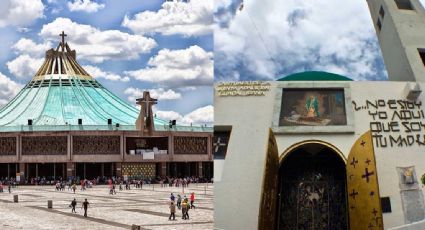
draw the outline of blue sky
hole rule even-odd
[[[176,119],[183,123],[211,124],[213,120],[212,92],[213,70],[212,0],[173,1],[153,0],[95,0],[74,0],[70,1],[58,0],[36,0],[32,1],[6,0],[0,2],[0,91],[0,104],[3,105],[17,93],[21,87],[31,79],[41,64],[46,50],[57,45],[60,39],[59,34],[63,29],[67,35],[66,39],[72,49],[77,50],[77,61],[95,78],[114,93],[132,104],[142,95],[143,90],[151,90],[151,95],[158,98],[159,102],[155,109],[157,115],[165,119]]]
[[[331,72],[341,74],[356,80],[384,80],[388,79],[375,31],[369,12],[367,1],[349,0],[261,0],[243,0],[243,7],[240,11],[242,0],[216,0],[214,8],[214,19],[216,23],[214,34],[214,50],[215,64],[214,73],[216,81],[239,80],[270,80],[286,76],[293,73],[313,70]],[[424,5],[425,0],[419,0]]]

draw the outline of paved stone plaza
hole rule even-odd
[[[213,229],[213,186],[209,184],[191,184],[184,192],[189,198],[189,193],[195,192],[195,203],[196,209],[189,210],[190,220],[181,220],[181,210],[176,209],[176,221],[168,221],[169,212],[168,203],[171,191],[175,194],[182,193],[182,188],[170,187],[162,188],[158,185],[144,185],[142,190],[133,187],[129,190],[117,191],[117,195],[109,195],[109,190],[107,186],[101,185],[83,191],[77,190],[75,195],[70,191],[55,191],[54,186],[23,186],[12,190],[11,194],[7,193],[7,186],[4,193],[0,193],[0,229],[126,229],[130,229],[133,224],[140,225],[142,229]],[[81,205],[86,197],[91,204],[88,210],[88,218],[84,217]],[[77,214],[72,214],[69,205],[73,198],[77,199]],[[53,209],[47,209],[47,200],[53,200]],[[13,203],[13,197],[16,193],[19,197],[19,203]]]

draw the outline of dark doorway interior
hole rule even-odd
[[[115,167],[115,163],[76,163],[76,176],[80,179],[86,179],[90,180],[97,179],[97,177],[108,177],[108,178],[116,175]]]
[[[203,177],[209,180],[213,177],[213,162],[202,162],[202,168],[203,172],[202,173]]]
[[[281,164],[279,171],[279,181],[277,205],[277,218],[276,229],[346,229],[348,224],[345,163],[337,153],[332,149],[320,144],[306,144],[296,149],[287,156]]]
[[[197,162],[174,162],[170,163],[167,163],[167,176],[173,177],[176,178],[180,178],[194,176],[198,176],[197,166]]]
[[[0,166],[0,180],[7,178],[16,178],[16,176],[18,165],[17,163],[1,163]]]
[[[64,178],[66,172],[65,171],[65,163],[29,163],[27,164],[28,178],[44,178],[47,180],[52,180]]]

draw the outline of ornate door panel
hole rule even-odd
[[[263,188],[259,213],[258,229],[263,230],[270,229],[274,225],[275,221],[276,207],[277,187],[278,171],[279,163],[277,146],[275,138],[273,133],[271,129],[269,129],[269,134],[268,143],[265,162],[265,166],[263,178]]]
[[[374,149],[370,131],[368,131],[359,138],[353,146],[348,157],[347,168],[347,188],[349,196],[348,201],[350,228],[355,230],[358,229],[383,229],[383,224],[378,183]]]
[[[330,230],[339,229],[347,229],[346,184],[345,165],[338,155],[326,147],[317,153],[312,154],[302,149],[293,151],[282,164],[280,171],[280,180],[279,187],[280,200],[278,203],[278,216],[277,229],[315,229],[326,229]]]

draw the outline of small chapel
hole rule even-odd
[[[349,76],[317,71],[302,72],[280,77],[275,81],[224,82],[215,84],[215,121],[213,150],[214,154],[215,210],[215,228],[220,229],[352,229],[356,230],[377,229],[425,229],[425,204],[424,199],[425,173],[425,82],[425,11],[419,0],[367,0],[388,73],[389,81],[353,81]]]

